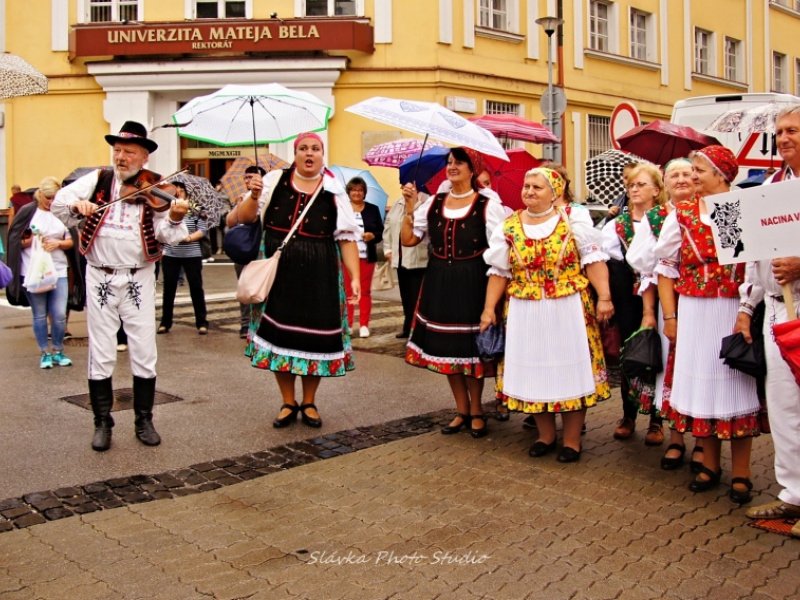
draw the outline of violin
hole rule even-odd
[[[165,181],[156,173],[143,168],[137,175],[123,182],[119,194],[119,200],[131,204],[145,204],[156,212],[163,212],[169,209],[172,201],[176,200],[176,186]]]

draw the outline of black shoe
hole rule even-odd
[[[321,418],[315,418],[308,416],[306,412],[309,408],[317,410],[316,406],[313,404],[301,404],[299,408],[302,421],[306,426],[314,428],[319,428],[322,426],[322,422]]]
[[[679,444],[670,444],[667,449],[667,452],[674,450],[679,450],[681,454],[677,457],[669,458],[666,455],[661,458],[661,468],[667,471],[679,469],[684,463],[685,445]]]
[[[152,417],[135,417],[135,434],[137,439],[145,445],[150,446],[157,446],[161,443],[161,439],[154,427],[152,421]]]
[[[441,433],[445,435],[453,434],[457,433],[466,426],[469,427],[471,422],[471,417],[468,415],[457,413],[456,417],[452,420],[454,421],[459,418],[462,420],[456,425],[449,424],[441,428]]]
[[[576,450],[570,447],[564,446],[556,458],[559,463],[570,463],[577,462],[580,458],[581,454],[581,450]]]
[[[480,415],[473,415],[471,418],[471,428],[470,433],[473,438],[478,439],[484,437],[488,434],[488,428],[485,416],[482,414]],[[476,420],[482,423],[484,425],[482,427],[478,428],[475,427]]]
[[[498,401],[496,404],[496,407],[494,415],[497,421],[504,422],[510,420],[510,413],[508,409],[502,402]]]
[[[282,428],[292,424],[296,419],[299,409],[298,405],[295,404],[291,405],[287,404],[283,404],[280,410],[287,409],[291,411],[287,416],[283,417],[276,417],[273,422],[273,428]]]
[[[714,472],[702,465],[700,469],[700,474],[705,474],[709,479],[705,480],[696,478],[689,484],[688,489],[694,492],[704,492],[713,489],[719,485],[722,471],[721,469]]]
[[[751,491],[753,487],[753,485],[749,478],[739,477],[731,479],[731,488],[729,492],[729,496],[732,501],[740,505],[749,503],[752,499]],[[740,484],[746,486],[747,490],[743,491],[736,490],[733,486],[736,484]]]
[[[396,339],[406,339],[410,337],[410,333],[408,332],[402,331],[395,336]]]
[[[239,338],[242,339],[246,339],[248,335],[248,327],[241,327],[239,333]]]
[[[535,419],[534,415],[529,415],[524,419],[522,424],[523,428],[528,429],[538,429]]]
[[[703,465],[702,461],[697,461],[693,460],[695,454],[699,453],[703,453],[703,448],[695,445],[692,452],[692,459],[690,462],[690,468],[691,472],[696,474],[701,472]]]
[[[533,444],[529,450],[529,457],[542,457],[556,449],[556,443],[555,439],[552,443],[548,444],[541,441],[538,441]]]

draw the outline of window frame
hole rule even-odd
[[[124,20],[120,18],[120,4],[122,3],[127,6],[136,4],[136,18],[127,20],[141,21],[143,16],[144,0],[79,0],[78,13],[79,23],[92,23],[119,22]],[[98,1],[108,5],[111,9],[111,19],[104,21],[95,21],[91,19],[92,9]]]
[[[524,117],[524,106],[519,103],[508,102],[488,99],[484,100],[483,115],[508,114]],[[524,147],[524,142],[512,139],[504,139],[498,138],[498,142],[500,143],[504,150],[508,150],[520,147]]]
[[[612,25],[612,3],[602,0],[589,0],[589,28],[588,32],[589,36],[589,49],[600,52],[611,53]],[[607,10],[603,19],[596,14],[596,9],[601,6]],[[600,33],[598,24],[605,23],[605,33]],[[600,48],[597,42],[600,40],[605,40],[605,48]]]
[[[726,35],[723,39],[724,71],[723,76],[727,80],[741,83],[745,81],[743,70],[744,66],[742,52],[743,45],[742,41]],[[732,44],[734,48],[734,52],[729,52],[729,45]],[[733,64],[731,66],[731,56]],[[733,76],[730,76],[732,71]]]
[[[796,96],[800,95],[800,58],[795,58],[795,94]]]
[[[307,15],[306,4],[306,0],[295,0],[295,16],[298,18],[328,18],[333,17],[350,18],[365,17],[365,0],[327,0],[327,15]],[[337,15],[335,12],[337,2],[353,2],[355,9],[354,15]]]
[[[788,88],[788,68],[788,55],[773,50],[772,55],[771,82],[772,92],[785,93]],[[776,72],[780,69],[780,73]]]
[[[629,13],[629,43],[630,57],[636,60],[654,62],[654,48],[655,32],[653,24],[654,22],[654,15],[645,11],[631,7]],[[644,26],[640,29],[635,27],[633,21],[635,17],[642,17],[644,21]],[[643,49],[644,56],[637,56],[634,52],[634,45],[639,48]],[[641,33],[644,37],[643,43],[635,40],[635,33]]]
[[[591,159],[613,147],[611,140],[610,117],[598,115],[589,114],[587,120],[587,160]]]
[[[708,30],[695,26],[693,39],[694,53],[693,72],[697,74],[715,77],[716,75],[715,35],[713,31]],[[698,36],[705,36],[705,44],[701,47]],[[705,49],[706,55],[705,59],[699,56],[701,49]],[[706,65],[706,70],[700,70],[701,62]]]
[[[211,19],[213,17],[198,17],[197,7],[198,3],[210,4],[214,1],[216,1],[218,8],[218,14],[225,14],[225,5],[229,2],[240,2],[244,3],[244,18],[252,18],[252,4],[253,0],[201,0],[191,0],[191,7],[190,5],[191,14],[188,18],[195,20]],[[233,19],[239,17],[232,17],[218,16],[217,19]]]

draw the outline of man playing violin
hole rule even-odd
[[[106,135],[105,139],[113,148],[113,168],[98,169],[60,190],[52,204],[51,212],[69,227],[86,218],[78,249],[86,256],[87,321],[89,338],[88,382],[95,427],[91,448],[99,452],[110,448],[113,423],[111,413],[113,398],[112,376],[116,362],[116,334],[121,320],[127,336],[133,381],[133,398],[136,437],[145,445],[156,446],[161,442],[152,422],[156,379],[156,367],[155,262],[161,257],[161,243],[176,245],[189,234],[183,219],[189,209],[186,200],[170,199],[161,206],[143,190],[140,180],[159,181],[161,176],[143,169],[151,153],[157,149],[157,143],[148,138],[146,128],[137,122],[129,121],[124,123],[118,135]]]

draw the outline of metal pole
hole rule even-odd
[[[554,110],[553,85],[552,42],[552,37],[553,31],[547,29],[546,31],[548,38],[548,112],[547,116],[548,122],[548,126],[552,132],[553,126],[553,108]],[[550,161],[554,159],[554,148],[552,143],[548,143],[547,148],[547,157]]]

